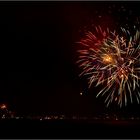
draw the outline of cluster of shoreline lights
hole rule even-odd
[[[120,120],[140,120],[140,117],[137,116],[133,117],[135,116],[131,116],[124,118],[126,117],[120,117],[114,114],[115,115],[104,114],[97,116],[99,115],[92,117],[88,117],[82,116],[72,115],[71,117],[69,116],[70,117],[63,115],[48,115],[38,116],[30,117],[32,116],[21,117],[14,115],[16,114],[8,110],[7,105],[5,104],[0,104],[0,118],[3,119],[13,119],[11,118],[20,119],[28,119],[35,120],[33,119],[42,121],[45,120],[86,120],[90,119],[95,120],[117,120],[115,121]]]

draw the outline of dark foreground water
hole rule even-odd
[[[107,121],[83,120],[42,120],[44,121],[36,120],[4,120],[0,121],[0,138],[140,138],[140,121]]]

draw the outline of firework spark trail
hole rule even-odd
[[[112,32],[107,29],[107,31],[103,31],[100,27],[96,27],[96,35],[91,32],[87,32],[85,38],[83,39],[79,42],[85,49],[81,50],[78,51],[79,55],[79,59],[77,62],[79,65],[83,70],[80,75],[81,76],[86,76],[89,80],[89,88],[94,84],[92,83],[96,83],[95,86],[103,85],[104,87],[96,96],[96,97],[101,96],[105,96],[105,102],[107,106],[114,101],[117,102],[121,108],[123,104],[127,105],[128,100],[130,100],[132,104],[135,99],[139,104],[140,100],[140,94],[138,90],[139,85],[140,73],[140,32],[136,30],[136,34],[133,36],[131,36],[129,31],[122,28],[122,32],[126,35],[122,36],[119,36],[116,32]]]

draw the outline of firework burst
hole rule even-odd
[[[89,89],[93,84],[94,82],[95,86],[103,85],[102,86],[103,88],[97,93],[96,97],[100,96],[104,96],[105,98],[105,102],[107,106],[111,103],[116,101],[121,108],[123,104],[126,106],[129,100],[132,104],[135,101],[140,102],[140,93],[138,89],[139,85],[140,73],[140,32],[136,31],[135,35],[132,36],[129,31],[122,28],[122,36],[118,35],[115,31],[113,32],[109,31],[109,28],[105,31],[102,30],[101,27],[97,27],[99,28],[96,28],[96,35],[91,32],[87,32],[85,38],[81,39],[80,44],[81,45],[82,45],[84,49],[78,51],[79,53],[79,59],[77,62],[82,69],[80,76],[85,76],[88,78],[89,82]]]

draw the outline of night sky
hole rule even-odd
[[[75,42],[77,42],[84,35],[84,31],[88,30],[92,31],[94,27],[99,25],[105,29],[108,27],[113,30],[118,30],[121,26],[130,29],[135,25],[139,28],[140,10],[140,2],[96,2],[91,2],[0,2],[0,54],[1,61],[0,90],[0,102],[8,105],[10,109],[20,114],[62,114],[71,115],[75,114],[86,115],[94,115],[97,113],[111,112],[134,113],[140,114],[140,105],[129,105],[126,108],[120,109],[115,106],[107,108],[105,106],[102,99],[96,99],[96,93],[98,89],[94,88],[88,90],[87,81],[86,79],[78,77],[80,70],[76,64],[77,58],[77,49],[79,49]],[[83,95],[79,96],[82,91]]]

